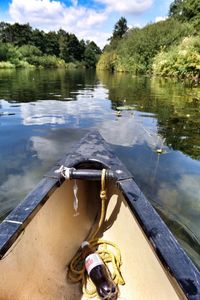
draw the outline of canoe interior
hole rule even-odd
[[[98,219],[98,212],[100,211],[99,188],[99,182],[77,180],[79,205],[78,211],[79,213],[76,217],[73,205],[73,187],[74,181],[65,181],[48,199],[8,251],[0,262],[0,300],[49,300],[62,299],[72,300],[85,299],[81,292],[80,284],[69,284],[66,277],[67,271],[67,266],[79,247],[82,241],[85,240]],[[128,300],[134,299],[143,300],[147,299],[162,300],[186,299],[175,281],[167,271],[161,264],[135,218],[129,208],[123,196],[113,182],[107,187],[108,199],[108,206],[107,210],[106,221],[102,230],[100,236],[113,242],[117,243],[121,251],[123,264],[121,271],[126,283],[124,286],[120,287],[120,292],[119,299]]]

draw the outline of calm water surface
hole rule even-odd
[[[0,215],[1,219],[20,202],[23,198],[62,155],[71,149],[72,145],[93,128],[97,128],[113,149],[133,174],[136,181],[194,261],[200,268],[200,134],[200,89],[169,80],[151,79],[144,77],[134,77],[129,75],[88,72],[84,71],[44,70],[37,71],[31,70],[5,71],[0,71],[0,199]]]

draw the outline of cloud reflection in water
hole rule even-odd
[[[111,113],[111,105],[109,101],[107,101],[107,90],[101,86],[92,90],[79,90],[76,95],[74,101],[44,100],[40,100],[36,102],[28,103],[23,103],[21,106],[21,116],[23,125],[43,125],[48,124],[57,125],[61,125],[65,124],[66,127],[75,128],[79,127],[81,122],[82,123],[88,124],[88,119],[95,125],[98,119],[102,120],[109,117]]]

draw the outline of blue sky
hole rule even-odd
[[[142,27],[151,22],[155,22],[167,17],[170,4],[174,1],[170,0],[85,0],[4,0],[0,0],[0,21],[4,21],[12,23],[16,22],[21,23],[28,23],[34,28],[38,28],[46,31],[63,29],[69,32],[75,33],[79,38],[83,38],[86,40],[93,40],[101,47],[105,46],[107,39],[111,36],[115,24],[122,15],[126,18],[129,27],[137,26]]]

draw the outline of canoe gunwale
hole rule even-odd
[[[125,199],[131,210],[136,217],[140,225],[149,241],[153,247],[157,255],[162,263],[165,267],[176,280],[184,292],[184,293],[188,299],[200,299],[200,272],[182,248],[176,239],[166,225],[138,187],[136,183],[131,179],[127,179],[129,180],[120,181],[119,185]]]
[[[31,193],[29,193],[25,199],[6,217],[0,225],[0,261],[4,256],[5,254],[13,244],[21,233],[26,227],[49,198],[50,194],[61,184],[62,177],[58,180],[54,178],[43,178]]]
[[[0,225],[0,258],[1,260],[20,234],[48,199],[50,194],[60,185],[64,182],[64,178],[59,174],[54,173],[62,165],[69,167],[80,168],[89,168],[98,170],[105,168],[112,170],[116,175],[116,184],[121,191],[130,209],[137,219],[147,238],[151,244],[162,263],[175,279],[182,289],[188,299],[195,300],[200,299],[200,272],[184,251],[163,221],[150,203],[146,198],[135,182],[132,175],[110,149],[108,145],[103,139],[98,132],[92,130],[85,138],[81,140],[78,146],[74,147],[70,154],[66,156],[51,169],[44,177],[35,188],[7,217]]]

